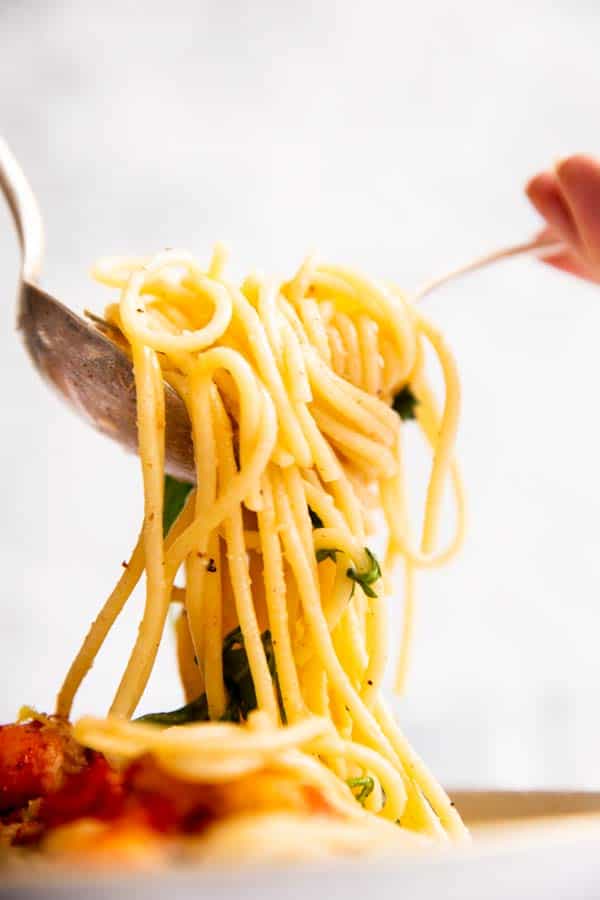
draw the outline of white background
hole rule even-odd
[[[99,254],[151,252],[180,244],[206,255],[215,237],[231,244],[238,272],[257,265],[287,273],[309,248],[412,288],[425,278],[496,245],[525,239],[538,225],[521,192],[527,176],[571,150],[600,151],[600,10],[595,0],[422,2],[177,2],[4,2],[0,3],[0,127],[30,175],[45,214],[48,238],[44,285],[74,308],[102,308],[107,297],[87,279],[90,264]],[[459,444],[470,500],[470,537],[461,558],[445,571],[421,577],[417,648],[409,695],[399,708],[406,731],[447,784],[600,784],[600,425],[600,290],[523,260],[472,277],[428,302],[429,315],[444,328],[462,366],[464,414]],[[0,503],[1,600],[0,715],[11,718],[23,701],[48,709],[66,667],[134,542],[141,508],[136,461],[91,431],[50,394],[30,366],[15,332],[13,303],[18,270],[17,246],[6,210],[0,208],[1,382]],[[105,710],[135,631],[138,599],[82,690],[79,710]],[[168,644],[147,704],[173,706],[179,698]]]

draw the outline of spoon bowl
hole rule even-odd
[[[6,143],[0,137],[0,186],[11,210],[21,247],[22,261],[18,300],[17,324],[31,359],[42,376],[88,423],[129,450],[137,453],[136,394],[131,360],[124,350],[92,324],[74,313],[37,284],[43,255],[43,227],[40,211],[29,183]],[[194,482],[195,478],[190,422],[184,403],[172,387],[165,383],[166,440],[165,455],[165,469],[175,477]]]

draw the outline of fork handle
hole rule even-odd
[[[413,295],[413,300],[418,301],[448,282],[474,271],[513,257],[530,254],[536,254],[541,257],[554,255],[565,250],[565,245],[554,238],[550,238],[542,235],[526,242],[498,249],[477,258],[423,284]]]
[[[5,140],[0,137],[0,187],[11,210],[19,238],[22,255],[22,275],[24,280],[36,283],[39,277],[44,249],[44,229],[40,210],[32,190],[21,168]],[[427,282],[418,289],[413,296],[414,301],[419,301],[439,287],[456,278],[492,264],[512,257],[533,253],[544,255],[551,255],[564,249],[564,245],[550,238],[541,236],[530,241],[492,251]]]
[[[0,136],[0,188],[10,208],[19,239],[22,258],[22,279],[35,284],[39,278],[44,248],[44,231],[41,213],[33,192],[21,168],[5,140]]]

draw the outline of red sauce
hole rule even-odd
[[[58,732],[34,722],[25,724],[0,726],[0,815],[21,807],[29,801],[57,789],[61,783],[64,758],[64,740]]]
[[[68,761],[67,742],[71,740],[60,731],[36,722],[18,725],[0,726],[0,822],[7,828],[11,828],[11,842],[21,844],[39,840],[47,830],[84,818],[119,824],[129,823],[142,826],[161,834],[196,833],[215,817],[215,799],[208,786],[186,784],[161,772],[150,757],[142,757],[123,771],[114,770],[102,754],[90,751],[81,752],[81,764],[75,767]],[[32,813],[31,801],[37,801]]]
[[[112,769],[104,757],[97,753],[88,753],[88,763],[80,771],[65,776],[62,786],[58,790],[48,793],[42,800],[38,816],[41,823],[46,827],[56,827],[82,817],[91,817],[103,820],[111,820],[122,814],[125,802],[125,796],[121,776]]]

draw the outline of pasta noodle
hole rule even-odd
[[[127,258],[102,261],[95,269],[95,278],[122,294],[107,314],[128,340],[134,365],[145,510],[142,531],[128,565],[78,653],[58,697],[57,713],[68,718],[78,687],[143,572],[146,578],[145,604],[136,641],[105,720],[80,720],[74,734],[84,745],[126,760],[150,752],[167,772],[190,781],[220,782],[276,765],[324,787],[362,836],[369,828],[375,842],[417,831],[434,838],[463,839],[467,833],[452,803],[404,738],[380,695],[388,657],[387,590],[395,561],[403,563],[405,591],[403,625],[396,686],[404,686],[413,627],[415,570],[445,563],[461,544],[464,526],[462,487],[452,452],[461,401],[455,362],[441,335],[398,290],[340,266],[324,265],[311,256],[289,282],[252,274],[238,286],[225,275],[226,251],[219,245],[205,268],[188,253],[167,251],[152,259]],[[162,729],[131,721],[151,674],[171,603],[180,604],[177,632],[178,659],[187,701],[204,690],[211,721]],[[163,377],[178,390],[186,404],[192,427],[196,481],[172,528],[163,534],[165,433]],[[406,418],[415,418],[433,452],[419,538],[410,524],[404,454]],[[236,626],[247,660],[257,708],[243,725],[227,722],[230,696],[224,662],[228,635]],[[425,374],[425,346],[438,358],[445,385],[444,407],[440,413]],[[448,485],[456,504],[455,534],[445,547],[438,544],[440,509]],[[369,545],[375,511],[382,511],[387,535],[384,575]],[[229,839],[248,841],[248,822],[240,819],[210,845],[218,856]],[[372,786],[362,808],[348,785],[363,783]],[[262,816],[260,829],[279,828],[279,819]],[[186,588],[174,587],[175,576],[184,568]],[[287,819],[283,831],[309,827]]]

